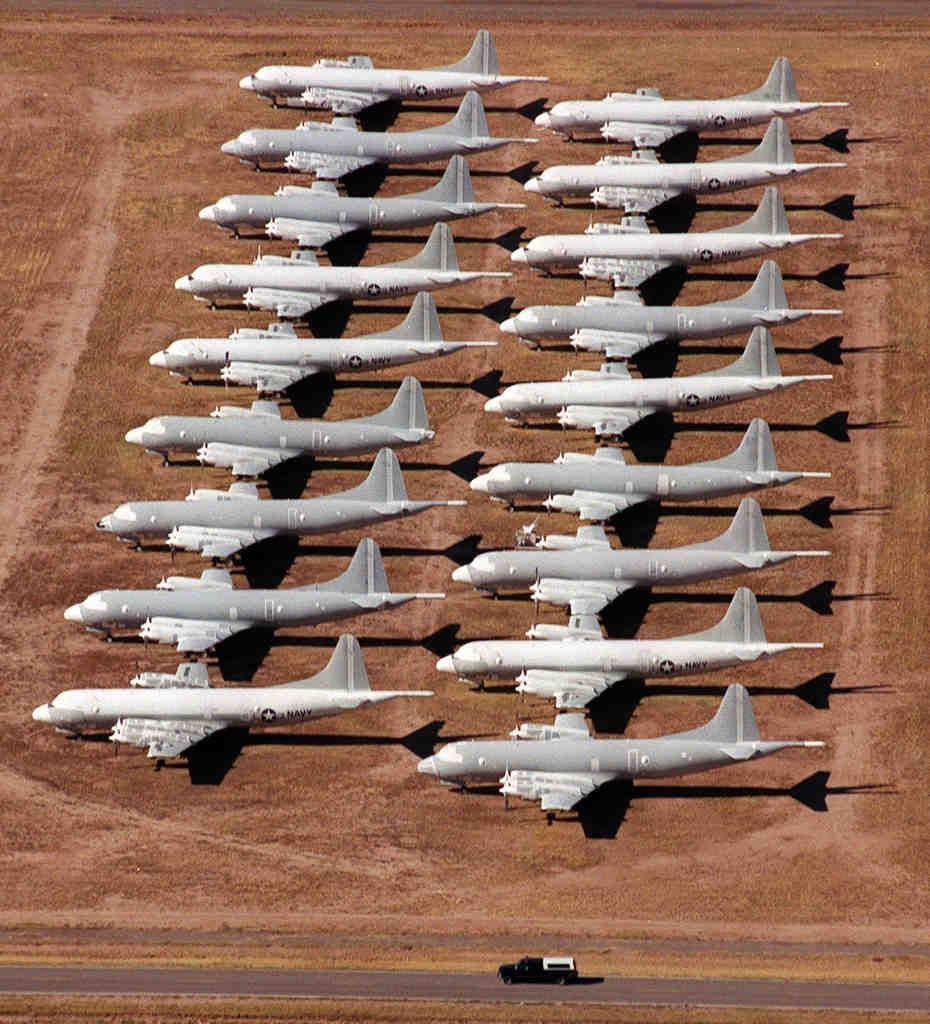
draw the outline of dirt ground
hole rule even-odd
[[[927,152],[928,27],[908,6],[818,17],[722,15],[700,5],[667,7],[657,16],[632,7],[570,23],[554,6],[457,4],[454,15],[388,8],[362,21],[344,4],[278,16],[210,15],[201,6],[133,5],[116,14],[87,3],[65,14],[25,2],[0,14],[0,97],[6,130],[1,141],[0,304],[7,327],[0,344],[0,574],[1,770],[0,949],[95,951],[82,929],[98,925],[148,934],[258,931],[268,960],[291,960],[295,949],[335,941],[341,963],[363,964],[370,946],[400,936],[420,944],[603,949],[622,937],[896,944],[926,943],[930,896],[926,882],[927,610]],[[187,388],[147,365],[148,356],[178,336],[223,336],[237,326],[266,324],[265,314],[207,310],[171,285],[200,262],[252,259],[258,242],[231,239],[195,216],[223,193],[274,190],[287,175],[256,175],[219,153],[219,144],[248,127],[295,125],[296,113],[270,110],[235,85],[260,64],[366,52],[382,66],[443,64],[463,54],[480,24],[492,29],[503,69],[549,74],[550,84],[520,86],[486,99],[493,134],[531,135],[520,106],[654,84],[667,96],[732,95],[758,86],[778,53],[792,56],[802,98],[849,99],[849,109],[821,111],[790,124],[799,155],[849,163],[786,186],[789,219],[797,231],[844,231],[845,239],[798,248],[780,260],[793,306],[843,307],[841,321],[806,320],[775,337],[784,372],[834,373],[834,380],[676,422],[666,456],[672,464],[716,457],[732,449],[752,415],[770,420],[781,466],[833,472],[760,497],[773,547],[833,551],[746,579],[659,593],[621,609],[617,635],[670,636],[712,624],[740,581],[756,590],[770,639],[825,640],[826,648],[673,687],[647,687],[624,732],[654,736],[705,722],[730,681],[749,685],[763,738],[820,738],[828,745],[657,787],[634,799],[615,840],[587,840],[576,820],[547,825],[534,804],[506,809],[497,794],[454,794],[418,774],[404,737],[438,721],[438,738],[504,735],[518,719],[548,720],[552,708],[501,689],[478,694],[434,671],[436,655],[477,636],[519,636],[535,619],[529,600],[489,601],[452,582],[446,548],[477,534],[481,548],[503,546],[534,513],[493,507],[448,466],[477,451],[472,467],[595,447],[585,433],[515,429],[482,412],[484,397],[468,383],[498,369],[504,381],[546,379],[597,360],[554,349],[534,353],[498,332],[492,314],[538,301],[576,302],[580,280],[517,274],[436,294],[446,337],[502,342],[418,368],[437,441],[400,455],[411,496],[467,497],[468,510],[440,511],[375,530],[394,589],[448,590],[448,598],[344,624],[280,634],[250,681],[280,683],[319,671],[340,631],[358,632],[374,687],[432,687],[438,695],[255,738],[219,786],[193,786],[182,764],[156,774],[142,752],[67,740],[30,720],[31,709],[69,686],[124,685],[137,667],[173,670],[176,654],[130,641],[107,645],[61,619],[64,607],[105,586],[150,586],[166,571],[200,574],[199,558],[130,550],[94,530],[94,521],[125,499],[183,496],[190,485],[227,486],[225,473],[191,464],[166,467],[122,442],[124,432],[160,412],[205,413],[219,402],[248,403],[251,393],[214,384]],[[583,229],[592,211],[580,202],[561,212],[530,195],[528,207],[453,225],[463,267],[510,269],[500,235]],[[513,168],[596,159],[606,147],[545,136],[536,147],[512,146],[470,161],[478,198],[523,201]],[[735,501],[661,512],[650,544],[670,547],[722,531]],[[305,541],[282,586],[325,580],[342,570],[357,536]],[[403,371],[339,383],[325,415],[338,420],[385,406]],[[679,302],[706,302],[742,291],[757,268],[747,263],[688,278]],[[727,364],[742,345],[741,338],[681,347],[678,374]],[[307,496],[358,483],[369,460],[315,469]],[[368,311],[357,305],[345,333],[363,333],[398,322],[408,301]],[[728,196],[697,215],[702,228],[741,220],[756,196]],[[403,258],[423,244],[422,237],[373,239],[365,263]],[[437,167],[388,175],[381,194],[415,191],[436,181]],[[792,788],[816,772],[827,773],[825,812],[792,799]],[[818,207],[842,193],[855,195],[854,219],[841,222]],[[402,111],[397,130],[442,122],[447,111]],[[762,133],[751,130],[699,156],[733,155]],[[816,140],[847,127],[850,152],[839,157]],[[816,275],[848,262],[844,291],[830,290]],[[828,701],[806,701],[794,688],[832,683]],[[800,510],[829,496],[832,515],[818,522]],[[575,530],[570,516],[543,516],[546,532]],[[644,433],[639,454],[663,447]],[[542,608],[540,618],[564,622],[559,609]]]

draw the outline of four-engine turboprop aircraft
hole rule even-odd
[[[377,266],[321,266],[313,253],[297,249],[288,257],[261,255],[252,264],[204,264],[175,282],[175,288],[212,305],[222,298],[238,298],[246,307],[272,310],[281,318],[302,317],[327,303],[356,299],[381,299],[441,288],[485,278],[510,276],[509,272],[465,271],[459,269],[453,238],[447,224],[441,223],[435,226],[422,250],[411,258]]]
[[[746,588],[738,589],[724,617],[716,625],[697,633],[669,639],[590,639],[584,631],[556,640],[511,640],[491,639],[469,642],[437,662],[437,671],[452,673],[468,681],[490,677],[517,677],[517,691],[555,698],[559,706],[580,707],[616,683],[631,677],[686,676],[718,670],[793,650],[823,648],[823,643],[768,643],[754,594]]]
[[[633,588],[699,582],[777,565],[798,557],[829,556],[829,551],[771,551],[760,507],[753,498],[743,498],[728,529],[714,539],[670,549],[613,549],[602,526],[580,526],[575,536],[551,535],[539,541],[537,546],[481,553],[470,564],[454,569],[452,580],[473,585],[477,591],[492,593],[504,590],[529,591],[534,600],[569,606],[573,615],[595,615],[626,591]]]
[[[615,287],[638,287],[659,272],[673,266],[707,265],[766,255],[772,252],[817,240],[842,238],[843,234],[791,234],[783,202],[777,188],[768,187],[754,214],[747,220],[729,227],[709,231],[684,233],[652,233],[642,215],[626,215],[619,225],[611,223],[592,224],[584,233],[538,236],[511,254],[511,261],[548,271],[553,267],[577,266],[582,277],[612,281]]]
[[[804,114],[822,107],[846,107],[846,102],[800,102],[790,61],[784,56],[775,60],[765,84],[757,90],[722,100],[665,100],[655,88],[643,87],[633,93],[611,92],[601,101],[563,101],[536,118],[535,123],[571,138],[578,132],[599,132],[608,141],[632,142],[638,148],[657,147],[683,132],[729,129],[764,123],[777,116],[785,118]]]
[[[340,195],[332,181],[317,181],[309,188],[291,185],[282,186],[272,195],[227,195],[200,211],[199,217],[231,231],[238,237],[239,227],[261,228],[269,237],[295,241],[300,247],[319,248],[357,229],[386,230],[419,226],[476,216],[497,210],[525,208],[523,203],[479,203],[475,201],[468,165],[461,156],[453,156],[439,184],[420,192],[392,197],[352,197]]]
[[[433,697],[433,691],[372,691],[358,640],[352,635],[341,636],[325,669],[310,678],[274,686],[212,689],[205,664],[183,663],[173,676],[148,672],[134,679],[132,688],[67,690],[33,711],[32,719],[54,726],[56,730],[72,737],[111,728],[110,741],[148,748],[148,757],[162,759],[183,756],[208,737],[224,729],[288,725],[347,712],[400,697]]]
[[[589,194],[595,205],[623,209],[630,213],[646,213],[663,203],[682,195],[716,194],[771,184],[774,180],[799,176],[821,168],[846,167],[846,163],[797,163],[785,122],[779,117],[771,121],[761,143],[750,152],[721,160],[692,163],[660,163],[654,150],[634,150],[632,156],[605,155],[593,165],[562,165],[548,168],[525,183],[525,190],[560,202],[564,196]]]
[[[176,645],[178,651],[190,654],[203,653],[235,634],[253,628],[269,630],[339,620],[402,605],[418,598],[444,598],[442,593],[391,593],[377,543],[367,538],[360,542],[349,566],[341,575],[327,582],[288,589],[234,589],[231,573],[224,569],[206,569],[199,578],[167,577],[153,590],[104,590],[93,593],[64,612],[65,619],[110,636],[113,630],[140,627],[139,634],[145,640]]]
[[[390,100],[426,100],[461,95],[470,90],[485,92],[522,82],[546,82],[549,78],[534,76],[501,76],[495,46],[490,31],[478,30],[469,53],[461,60],[449,65],[421,70],[405,69],[376,69],[368,56],[353,55],[345,59],[322,58],[310,66],[282,65],[265,66],[240,80],[239,87],[276,102],[283,98],[287,106],[328,109],[338,114],[353,114],[375,104]]]
[[[290,459],[310,455],[348,455],[375,451],[382,447],[405,447],[433,439],[421,386],[415,377],[406,377],[390,405],[375,415],[340,421],[283,419],[277,403],[269,401],[255,401],[250,408],[219,406],[209,417],[158,416],[127,432],[125,440],[166,458],[173,451],[195,452],[200,463],[228,467],[235,476],[257,476]]]
[[[549,510],[577,513],[581,518],[598,521],[607,519],[642,502],[661,501],[679,502],[712,499],[786,484],[802,478],[830,478],[829,472],[778,470],[770,429],[764,420],[757,418],[751,422],[737,450],[718,459],[678,466],[668,465],[627,464],[619,447],[601,447],[593,454],[567,452],[551,462],[501,463],[470,482],[470,489],[488,494],[492,499],[512,504],[519,496],[540,503]]]
[[[354,488],[333,494],[306,499],[260,499],[255,484],[235,483],[226,491],[200,489],[192,491],[185,501],[137,501],[124,503],[97,522],[97,529],[113,534],[121,540],[138,543],[144,539],[165,537],[170,548],[197,551],[204,557],[225,560],[251,545],[276,536],[300,536],[365,527],[390,520],[417,514],[430,508],[467,505],[463,500],[409,501],[398,458],[390,448],[380,450],[366,480]]]
[[[222,145],[222,152],[258,169],[264,166],[283,165],[294,172],[311,173],[322,179],[337,179],[364,167],[376,164],[408,164],[427,163],[496,149],[512,143],[534,143],[534,138],[498,138],[490,136],[480,95],[472,91],[465,95],[453,119],[434,127],[405,132],[361,131],[353,117],[335,117],[331,123],[305,122],[296,129],[250,129]]]
[[[219,375],[226,382],[254,387],[261,393],[280,392],[313,375],[355,373],[403,365],[453,354],[465,348],[494,347],[498,342],[445,341],[434,300],[428,292],[418,292],[406,318],[396,327],[372,334],[345,338],[301,338],[291,324],[271,323],[267,330],[240,328],[224,339],[189,338],[174,340],[167,348],[152,355],[149,360],[150,365],[167,368],[172,374],[190,379],[196,373]]]
[[[438,753],[419,762],[418,772],[436,776],[441,782],[463,787],[467,782],[500,781],[502,794],[540,801],[542,811],[572,810],[602,785],[615,780],[665,778],[690,774],[766,756],[789,747],[817,748],[825,745],[819,741],[761,741],[747,690],[737,683],[729,686],[713,719],[701,728],[654,739],[602,739],[577,737],[582,718],[578,713],[559,716],[548,740],[461,741],[445,745]],[[559,723],[564,719],[568,727],[564,736],[559,735]]]
[[[603,352],[607,358],[630,358],[651,345],[666,340],[699,339],[730,335],[761,326],[770,328],[797,321],[812,315],[841,315],[842,309],[794,309],[789,307],[779,266],[775,261],[765,260],[749,290],[733,298],[697,306],[646,306],[637,292],[625,288],[610,298],[603,296],[586,296],[574,306],[529,306],[500,324],[500,331],[536,341],[566,337],[574,349]]]
[[[659,411],[693,411],[757,397],[807,381],[832,379],[832,375],[782,376],[770,333],[766,328],[755,327],[740,359],[721,369],[684,377],[634,379],[624,363],[603,364],[598,371],[572,370],[561,381],[516,383],[485,403],[484,410],[504,414],[509,422],[522,423],[531,417],[556,418],[564,426],[595,430],[598,436],[619,436],[645,417]]]

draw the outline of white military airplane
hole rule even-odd
[[[206,666],[201,663],[183,663],[174,674],[144,672],[130,680],[131,688],[66,690],[33,711],[33,720],[51,725],[70,738],[111,728],[110,741],[148,748],[148,756],[159,760],[187,755],[202,741],[224,729],[293,724],[347,712],[400,697],[433,697],[433,691],[372,691],[358,641],[351,635],[342,635],[325,669],[310,678],[274,686],[212,689]]]
[[[699,195],[731,192],[762,185],[768,185],[781,178],[793,178],[816,170],[848,166],[844,163],[797,163],[785,122],[777,117],[770,124],[761,143],[750,152],[726,159],[699,163],[660,163],[654,150],[634,150],[632,157],[607,155],[592,165],[562,165],[548,168],[525,183],[525,190],[560,202],[566,196],[589,194],[596,206],[625,209],[629,213],[646,213],[663,203],[682,195]]]
[[[490,137],[482,101],[477,93],[469,92],[463,99],[454,117],[447,122],[434,127],[405,132],[363,131],[352,117],[338,117],[331,123],[305,122],[296,129],[250,129],[222,145],[220,150],[259,170],[264,166],[281,165],[300,173],[312,173],[322,179],[337,179],[374,164],[414,164],[448,159],[457,154],[463,156],[496,149],[512,143],[535,143],[535,138]]]
[[[540,802],[543,811],[573,810],[600,787],[616,780],[665,778],[695,773],[763,757],[789,747],[815,748],[825,746],[821,741],[761,741],[747,690],[737,683],[729,686],[713,719],[700,728],[655,739],[597,739],[581,733],[586,729],[583,715],[576,713],[559,715],[544,739],[514,739],[503,741],[461,741],[445,745],[438,753],[419,762],[417,771],[437,777],[441,782],[461,787],[470,781],[500,783],[500,793]]]
[[[732,452],[718,459],[683,465],[657,464],[627,464],[621,448],[603,446],[592,453],[565,452],[551,462],[511,462],[499,464],[470,481],[470,489],[488,494],[492,499],[513,505],[518,497],[542,504],[546,509],[577,514],[583,519],[604,520],[646,501],[683,502],[712,499],[787,484],[802,478],[830,478],[829,472],[779,470],[769,427],[763,419],[756,418],[750,424],[739,446]]]
[[[615,288],[636,288],[660,271],[673,266],[707,265],[769,255],[773,252],[818,240],[841,239],[842,233],[794,234],[790,229],[781,195],[776,188],[768,186],[754,214],[746,220],[726,228],[690,233],[659,233],[650,231],[644,216],[624,215],[620,224],[594,223],[581,234],[540,235],[511,254],[511,261],[548,271],[554,267],[577,266],[582,277],[612,281]]]
[[[634,93],[609,93],[602,101],[568,101],[557,103],[551,111],[538,115],[535,124],[571,138],[578,131],[598,131],[608,141],[632,142],[637,148],[656,147],[685,132],[729,129],[765,123],[775,116],[786,118],[806,113],[822,107],[846,107],[846,102],[800,102],[790,61],[784,56],[775,60],[765,84],[755,91],[721,100],[664,100],[656,89],[649,87],[640,88]]]
[[[669,549],[613,548],[602,526],[581,526],[574,535],[550,535],[538,541],[535,546],[483,552],[471,562],[454,570],[452,577],[456,582],[469,583],[479,592],[528,591],[534,600],[569,606],[572,616],[598,614],[620,595],[633,588],[683,584],[705,581],[777,565],[798,557],[828,557],[830,551],[772,551],[760,507],[753,498],[743,498],[728,529],[713,539]],[[582,631],[592,634],[591,625],[585,625]]]
[[[368,538],[361,540],[347,569],[333,580],[287,589],[235,589],[231,573],[225,569],[206,569],[199,578],[176,576],[165,577],[153,590],[114,589],[95,592],[64,611],[65,620],[84,625],[87,630],[111,636],[113,630],[138,627],[141,638],[164,644],[175,644],[179,652],[191,654],[205,653],[233,635],[255,628],[268,630],[340,620],[403,605],[415,599],[444,598],[442,593],[395,593],[390,590],[378,544]]]
[[[450,65],[421,70],[407,69],[376,69],[370,57],[355,55],[346,59],[322,58],[310,66],[275,65],[263,67],[240,80],[239,87],[288,106],[328,109],[338,114],[354,114],[370,106],[389,100],[428,100],[460,95],[471,90],[483,93],[521,82],[546,82],[549,78],[534,76],[501,76],[495,46],[490,31],[478,30],[469,53],[461,60]]]
[[[485,403],[485,411],[504,414],[508,422],[521,424],[532,418],[556,418],[562,426],[594,430],[598,436],[620,436],[641,420],[656,412],[695,411],[748,399],[810,381],[833,379],[829,374],[782,376],[771,334],[765,327],[755,327],[752,332],[742,355],[727,367],[690,376],[666,378],[633,378],[625,363],[605,363],[596,371],[572,370],[561,381],[520,383],[511,385]]]
[[[755,598],[748,588],[738,588],[724,617],[714,626],[694,634],[666,639],[596,639],[597,620],[574,622],[559,639],[541,640],[486,639],[469,642],[437,662],[437,671],[452,673],[468,681],[494,677],[516,677],[516,691],[555,699],[558,707],[582,707],[613,685],[629,678],[688,676],[723,669],[794,650],[823,648],[823,643],[768,643]]]
[[[313,253],[296,249],[289,257],[261,254],[252,264],[205,264],[175,281],[175,287],[214,307],[219,299],[232,298],[241,301],[246,307],[271,310],[280,318],[302,317],[331,302],[359,299],[382,299],[437,289],[485,278],[510,277],[508,272],[466,271],[459,269],[453,237],[445,222],[435,225],[422,250],[411,258],[375,266],[321,266]]]
[[[239,328],[226,338],[186,338],[173,341],[167,348],[151,355],[148,363],[190,380],[194,374],[218,374],[225,382],[253,387],[263,394],[280,392],[314,375],[356,373],[397,366],[453,354],[465,348],[496,347],[496,342],[445,341],[433,297],[428,292],[418,292],[407,316],[397,327],[367,335],[329,339],[299,337],[291,324],[271,323],[267,330]]]
[[[139,545],[143,539],[164,538],[169,548],[199,552],[204,558],[228,559],[250,546],[275,537],[302,536],[366,527],[398,518],[415,515],[432,508],[467,505],[464,500],[441,500],[409,501],[398,458],[390,448],[381,448],[365,481],[349,490],[305,499],[260,499],[257,487],[251,483],[234,483],[227,491],[199,488],[191,491],[185,500],[132,501],[123,503],[96,523],[97,529],[115,535],[118,539]]]
[[[480,215],[498,210],[525,208],[525,203],[476,203],[467,162],[460,156],[453,156],[441,179],[435,186],[420,192],[398,196],[365,198],[339,195],[335,183],[328,181],[315,181],[310,188],[293,185],[282,186],[272,195],[237,194],[224,196],[199,212],[199,217],[233,233],[238,237],[240,227],[260,228],[270,237],[296,242],[300,247],[319,248],[351,232],[364,229],[377,231],[413,227]]]

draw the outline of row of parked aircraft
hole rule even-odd
[[[257,169],[274,163],[318,177],[311,189],[287,186],[272,196],[228,195],[200,211],[200,217],[236,234],[245,226],[301,246],[290,257],[264,256],[251,265],[211,264],[176,281],[176,287],[210,303],[229,296],[283,318],[300,318],[329,301],[418,293],[404,323],[376,335],[302,343],[290,323],[237,331],[223,339],[179,338],[149,361],[183,378],[205,373],[275,394],[314,374],[359,371],[445,355],[473,343],[444,341],[430,290],[498,273],[460,271],[447,221],[523,204],[476,203],[464,155],[523,140],[490,137],[479,92],[538,77],[500,76],[493,40],[483,29],[465,59],[451,66],[423,71],[375,69],[369,57],[321,61],[309,68],[264,67],[239,85],[284,107],[322,107],[338,114],[331,124],[307,123],[292,131],[251,129],[221,148]],[[574,306],[528,307],[501,325],[502,332],[533,342],[567,337],[573,347],[621,360],[667,338],[708,337],[752,328],[744,356],[720,372],[666,380],[634,379],[622,362],[571,372],[561,381],[511,385],[485,406],[518,423],[539,415],[615,437],[654,411],[705,408],[826,376],[782,377],[768,327],[838,310],[791,310],[777,264],[767,260],[745,295],[699,307],[644,305],[635,288],[666,265],[736,259],[832,235],[791,235],[779,192],[768,187],[756,213],[746,223],[714,232],[656,236],[640,215],[575,236],[542,236],[513,254],[514,262],[534,266],[577,265],[580,275],[614,282],[614,298],[589,297]],[[513,551],[483,553],[452,576],[483,591],[515,588],[571,609],[570,625],[537,624],[524,641],[477,641],[440,660],[437,669],[466,678],[513,676],[519,692],[554,698],[558,708],[582,709],[609,687],[632,676],[693,674],[819,643],[769,643],[752,592],[739,589],[722,621],[703,632],[663,641],[605,640],[596,616],[630,587],[715,578],[822,552],[771,552],[758,503],[745,497],[730,527],[716,539],[669,550],[614,550],[602,526],[582,526],[574,536],[550,536]],[[464,501],[409,501],[394,450],[433,438],[420,384],[410,376],[382,413],[343,422],[284,420],[275,402],[255,401],[250,409],[222,406],[209,417],[159,416],[128,432],[125,439],[156,453],[193,452],[202,463],[229,467],[236,476],[257,476],[301,454],[379,452],[366,482],[340,494],[308,499],[261,499],[254,484],[235,483],[227,491],[195,490],[183,501],[126,502],[98,522],[98,528],[135,543],[154,537],[218,561],[270,537],[355,527]],[[822,106],[799,102],[789,61],[779,57],[762,89],[730,100],[668,102],[651,89],[609,96],[602,104],[558,103],[536,123],[569,136],[596,125],[605,138],[657,145],[683,131],[771,122],[761,145],[745,158],[688,166],[660,163],[653,152],[605,158],[592,168],[556,167],[527,182],[527,191],[554,198],[591,192],[593,202],[641,214],[672,195],[733,190],[831,165],[796,163],[782,118]],[[650,742],[591,738],[582,716],[561,714],[553,727],[525,725],[505,743],[457,742],[420,763],[419,770],[453,784],[498,778],[502,792],[540,800],[545,810],[572,809],[607,781],[688,773],[812,742],[761,742],[745,688],[732,686],[711,724]],[[147,746],[153,758],[189,754],[204,737],[224,727],[299,721],[401,694],[370,689],[356,640],[343,636],[326,670],[311,679],[279,687],[187,695],[210,686],[203,666],[183,664],[176,674],[143,673],[128,691],[68,691],[35,711],[34,718],[71,733],[113,725],[113,740]],[[236,591],[227,569],[207,569],[200,578],[168,577],[154,591],[97,591],[64,615],[93,629],[139,627],[141,635],[197,655],[242,630],[329,621],[440,594],[391,594],[376,543],[362,539],[348,570],[334,581],[292,589]],[[731,456],[682,467],[627,465],[618,447],[565,455],[550,463],[507,463],[472,480],[472,489],[511,504],[518,495],[599,522],[642,501],[738,494],[824,473],[778,470],[768,425],[755,419]],[[355,229],[419,226],[436,225],[422,253],[397,263],[365,268],[321,266],[312,251]],[[333,181],[370,164],[446,160],[450,162],[435,188],[392,199],[342,197]],[[350,117],[376,103],[464,95],[452,121],[416,132],[366,132]]]

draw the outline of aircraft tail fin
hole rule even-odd
[[[789,308],[788,298],[785,291],[782,274],[778,263],[773,260],[765,260],[751,287],[736,300],[732,304],[766,311]]]
[[[356,594],[389,593],[390,589],[378,544],[369,538],[364,538],[359,544],[347,569],[341,574],[332,580],[310,587],[315,590]]]
[[[716,460],[700,463],[700,465],[743,471],[749,473],[771,471],[777,470],[776,456],[770,430],[766,421],[760,418],[755,418],[750,423],[737,449],[731,453]]]
[[[679,639],[690,641],[696,640],[729,643],[766,643],[766,636],[755,596],[752,591],[745,587],[740,587],[735,593],[723,618],[715,625],[703,631],[685,636]]]
[[[486,75],[499,75],[499,63],[493,38],[487,29],[481,29],[477,33],[468,54],[456,63],[432,69],[439,71],[456,71]]]
[[[490,137],[483,104],[479,94],[475,91],[469,91],[463,98],[455,115],[451,120],[437,127],[436,131],[441,130],[443,134],[449,134],[456,135],[461,138],[485,138]]]
[[[791,233],[782,197],[778,189],[768,185],[756,210],[750,218],[737,224],[719,230],[725,233],[787,235]]]
[[[453,236],[447,224],[440,222],[435,225],[426,243],[419,253],[407,259],[385,265],[393,269],[399,268],[433,270],[443,272],[457,272],[459,268]]]
[[[367,418],[368,422],[401,429],[430,429],[428,415],[420,382],[414,377],[408,376],[403,381],[390,405],[383,411]]]
[[[369,691],[371,688],[359,642],[353,635],[345,634],[340,637],[329,661],[323,670],[310,678],[286,684],[285,687],[298,689],[303,688],[342,691]]]
[[[715,715],[706,725],[686,733],[677,734],[676,738],[686,738],[726,744],[760,741],[760,736],[748,692],[745,687],[739,684],[731,684],[727,689]]]
[[[780,365],[777,358],[771,333],[767,328],[756,326],[752,331],[742,355],[733,363],[722,369],[695,375],[698,376],[761,377],[774,377],[781,376]]]
[[[367,477],[361,484],[334,497],[348,497],[379,502],[406,501],[408,497],[400,465],[396,455],[391,448],[383,448],[379,451]]]
[[[752,497],[746,497],[741,501],[736,513],[727,530],[712,540],[687,546],[692,549],[719,550],[743,553],[766,552],[771,550],[760,506]]]
[[[468,164],[461,155],[456,154],[452,156],[439,182],[434,186],[409,197],[454,204],[471,203],[475,202],[475,198]]]
[[[399,325],[378,335],[380,337],[389,337],[399,340],[422,341],[444,341],[435,301],[429,292],[418,292],[405,318]]]
[[[776,58],[764,84],[754,91],[734,97],[732,99],[763,100],[788,103],[796,103],[800,101],[790,60],[784,56]]]

